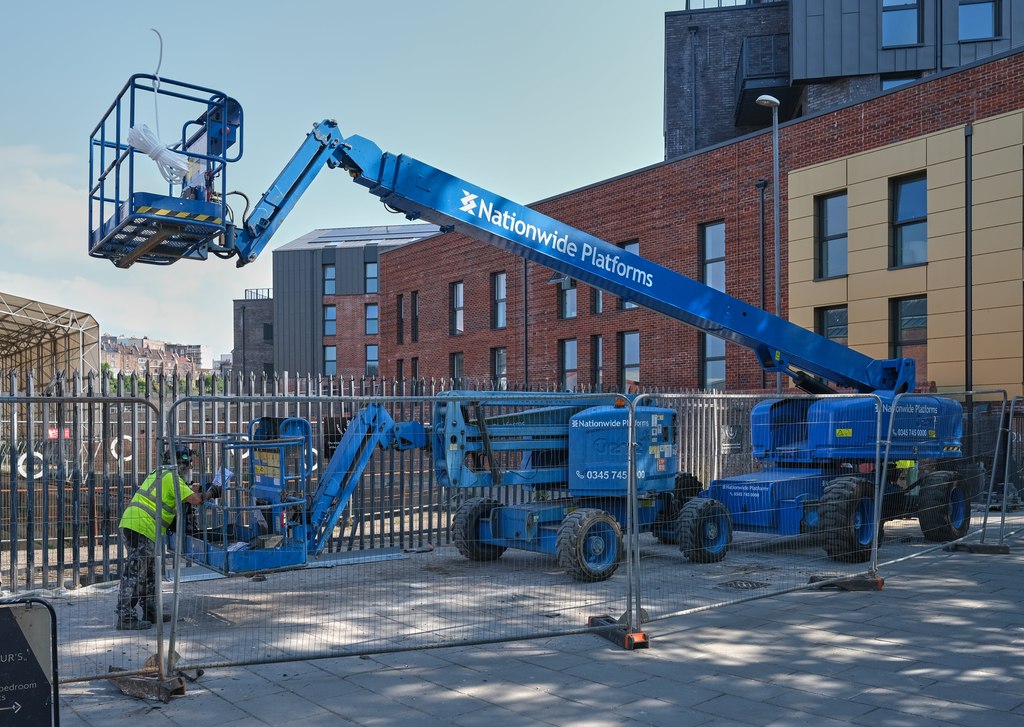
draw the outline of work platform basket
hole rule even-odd
[[[89,223],[89,255],[108,259],[123,269],[137,262],[166,265],[183,258],[203,260],[222,245],[218,242],[231,220],[226,198],[226,166],[242,157],[242,110],[238,102],[220,91],[138,73],[131,77],[91,134],[90,142]],[[160,148],[165,147],[173,161],[187,160],[187,170],[179,182],[167,182],[155,160],[129,142],[129,131],[144,124],[154,131]],[[176,134],[170,140],[159,139],[162,121],[164,133]]]

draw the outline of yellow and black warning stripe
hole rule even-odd
[[[177,219],[186,219],[217,224],[221,224],[223,220],[219,217],[205,214],[196,214],[184,211],[178,211],[147,206],[141,206],[137,208],[136,213],[141,214],[152,214]]]

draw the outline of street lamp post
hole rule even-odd
[[[773,167],[772,179],[773,195],[774,270],[774,286],[775,290],[774,311],[775,315],[781,317],[781,283],[780,216],[780,189],[778,113],[780,102],[776,97],[766,94],[759,96],[756,100],[757,104],[771,108],[772,114],[772,145]],[[776,393],[782,393],[782,374],[777,372],[776,381]]]

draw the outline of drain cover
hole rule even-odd
[[[736,579],[719,584],[718,587],[742,590],[754,590],[762,588],[767,588],[770,584],[762,582],[740,579]]]

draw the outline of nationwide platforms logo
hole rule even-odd
[[[476,201],[479,196],[463,189],[464,195],[461,199],[462,205],[459,210],[473,215],[476,211]]]

